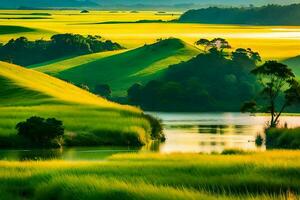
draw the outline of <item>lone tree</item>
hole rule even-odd
[[[222,38],[215,38],[212,40],[202,39],[198,40],[195,44],[201,46],[203,46],[205,51],[209,50],[213,48],[214,49],[216,49],[223,52],[224,49],[230,49],[231,47],[231,46],[227,40]]]
[[[290,68],[286,65],[279,63],[276,61],[266,61],[263,65],[252,70],[252,73],[257,76],[259,82],[262,86],[261,97],[267,102],[267,106],[262,110],[266,110],[271,116],[271,120],[269,125],[272,129],[277,126],[281,115],[287,107],[300,103],[300,84],[296,81],[295,76]],[[246,102],[242,108],[242,111],[254,111],[257,106],[255,102]]]
[[[107,98],[111,97],[112,90],[111,89],[109,85],[107,84],[99,84],[95,86],[95,93],[100,95],[101,96]]]
[[[52,147],[53,145],[57,146],[61,146],[59,139],[61,139],[64,134],[64,131],[63,122],[58,120],[54,118],[50,118],[46,119],[39,117],[34,116],[30,118],[23,122],[18,123],[16,126],[17,132],[18,130],[18,135],[28,139],[32,144],[34,146],[39,146],[43,147],[47,146]]]
[[[86,14],[84,13],[89,13],[89,11],[87,10],[82,10],[80,13]]]

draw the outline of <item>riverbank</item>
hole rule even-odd
[[[64,161],[16,162],[0,161],[0,192],[3,199],[101,199],[116,199],[122,195],[122,199],[298,199],[300,191],[300,151],[268,151],[259,153],[252,153],[240,155],[173,154],[138,154],[134,153],[114,155],[102,162],[72,162]]]

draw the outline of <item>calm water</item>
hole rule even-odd
[[[163,120],[165,127],[165,132],[167,139],[165,143],[160,145],[159,150],[161,152],[202,152],[206,153],[217,152],[221,152],[225,149],[231,148],[235,148],[249,150],[256,150],[258,151],[265,150],[264,146],[258,148],[255,144],[255,138],[258,133],[263,134],[263,131],[269,118],[266,116],[250,116],[249,114],[233,113],[152,113]],[[286,122],[289,127],[293,127],[300,126],[300,116],[285,116],[281,118],[281,123],[283,126]]]
[[[72,160],[102,160],[114,154],[123,153],[145,151],[152,151],[164,153],[179,152],[201,152],[206,153],[221,152],[225,149],[234,148],[257,151],[265,151],[265,146],[257,147],[254,141],[257,134],[262,132],[269,118],[266,116],[249,116],[248,114],[232,113],[150,113],[163,120],[167,139],[165,143],[161,144],[154,144],[148,147],[141,149],[135,149],[118,147],[108,148],[110,147],[66,148],[62,150],[0,150],[0,160],[47,160],[51,159]],[[285,116],[281,118],[281,125],[287,123],[288,127],[293,127],[300,126],[300,116]]]

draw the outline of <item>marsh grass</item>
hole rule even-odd
[[[97,162],[40,161],[12,162],[0,161],[0,192],[8,197],[34,199],[275,199],[298,199],[300,190],[300,175],[299,171],[300,165],[299,159],[300,151],[271,151],[244,155],[214,155],[180,154],[120,154],[110,157],[107,161]]]

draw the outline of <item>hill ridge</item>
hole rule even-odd
[[[145,82],[156,77],[160,76],[163,71],[171,65],[186,61],[203,52],[195,47],[186,43],[180,39],[172,38],[168,39],[160,40],[157,42],[152,44],[148,44],[138,48],[121,52],[120,53],[106,56],[99,55],[99,59],[95,59],[91,62],[80,65],[74,64],[74,66],[61,71],[55,71],[55,67],[54,69],[55,73],[49,69],[49,66],[42,66],[34,69],[54,75],[62,79],[70,81],[76,84],[86,84],[92,91],[97,84],[109,84],[113,90],[113,94],[117,96],[122,96],[131,85],[137,82]],[[58,61],[56,65],[61,65]],[[51,67],[55,66],[53,63]]]
[[[14,91],[13,93],[9,94],[9,89],[6,89],[5,94],[6,98],[10,98],[10,95],[15,98],[19,96],[17,92],[21,92],[20,95],[29,94],[24,96],[20,96],[20,100],[21,99],[25,100],[29,98],[34,100],[36,96],[43,101],[41,102],[57,102],[75,104],[93,105],[109,107],[113,108],[114,107],[121,109],[123,106],[109,101],[101,97],[95,95],[89,92],[84,90],[64,81],[40,72],[33,70],[24,68],[13,64],[9,64],[4,62],[0,62],[0,83],[6,83],[7,87]],[[4,92],[0,91],[0,95],[4,97]],[[37,95],[31,98],[29,95],[33,95]],[[124,106],[124,108],[129,107]]]

